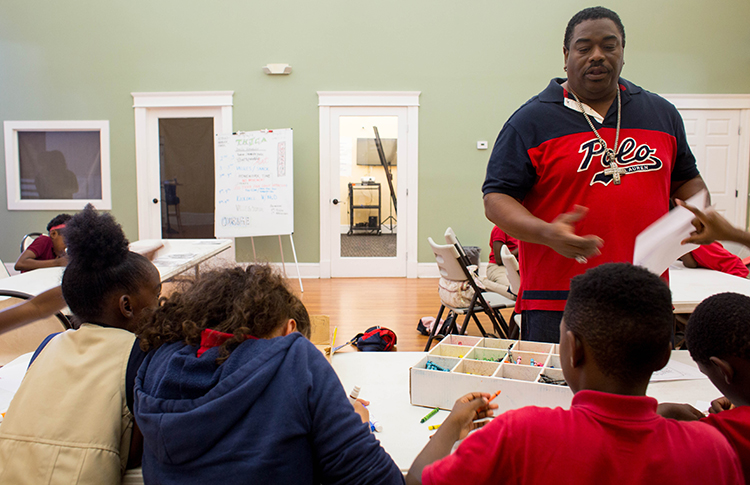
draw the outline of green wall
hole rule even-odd
[[[426,237],[438,237],[451,224],[465,244],[482,246],[485,261],[491,224],[484,218],[480,189],[489,152],[476,150],[476,140],[493,142],[503,123],[518,106],[545,87],[551,77],[563,75],[562,38],[567,20],[587,3],[569,0],[452,2],[429,0],[392,0],[244,1],[150,0],[112,1],[2,0],[0,7],[0,119],[9,120],[105,119],[110,121],[113,212],[131,240],[137,239],[137,221],[133,114],[131,92],[234,90],[234,129],[249,130],[271,127],[295,128],[295,241],[300,262],[319,261],[318,90],[421,90],[419,114],[419,262],[433,261]],[[623,76],[652,91],[666,93],[750,93],[750,2],[733,0],[635,0],[611,6],[623,17],[627,38]],[[26,232],[43,229],[54,212],[7,211],[0,202],[0,258],[9,263],[17,258],[20,239]],[[272,62],[286,62],[294,66],[291,76],[266,76],[259,67]],[[277,242],[268,238],[257,245],[266,259],[278,260]],[[252,258],[249,241],[238,241],[238,261]],[[5,183],[0,185],[0,201],[6,200]]]

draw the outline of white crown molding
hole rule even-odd
[[[318,91],[319,101],[319,107],[329,106],[419,106],[419,101],[420,91]]]
[[[233,106],[233,91],[215,91],[197,92],[190,91],[186,92],[135,92],[131,93],[134,101],[133,108],[155,108],[176,107],[193,106],[197,107],[216,106]]]
[[[750,94],[661,94],[661,96],[669,101],[679,109],[750,109]]]

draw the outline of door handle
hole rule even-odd
[[[339,201],[338,199],[334,198],[332,201],[332,202],[334,205],[338,205]]]

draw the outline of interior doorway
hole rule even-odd
[[[163,239],[174,238],[214,238],[214,192],[215,188],[214,165],[214,118],[159,118],[161,212],[162,216],[161,233]]]
[[[394,103],[393,93],[319,93],[321,104],[321,277],[416,277],[416,247],[417,107],[418,93],[413,93],[402,103]]]
[[[139,239],[200,238],[214,238],[214,143],[215,135],[232,131],[232,92],[132,93],[134,100],[136,132],[136,162],[137,170]],[[234,261],[234,246],[227,253],[225,257]]]

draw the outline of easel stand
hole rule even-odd
[[[295,246],[293,240],[293,235],[289,234],[292,249],[299,280],[301,292],[304,292],[299,266],[297,258]],[[286,270],[286,264],[285,264],[283,248],[281,239],[281,235],[278,235],[279,246],[282,262],[282,267],[284,274],[285,278],[288,278]],[[253,252],[253,260],[257,262],[257,257],[254,242],[254,238],[251,236],[251,240]]]

